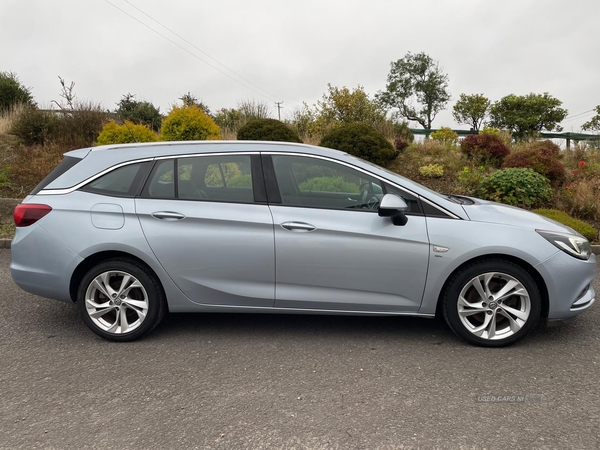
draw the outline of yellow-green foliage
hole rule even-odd
[[[180,107],[174,106],[172,110],[162,123],[160,138],[164,141],[212,140],[220,139],[220,129],[211,118],[201,109],[194,105]]]
[[[458,134],[454,131],[448,127],[441,127],[440,129],[430,134],[430,137],[435,140],[439,141],[446,145],[455,145],[458,141]]]
[[[554,209],[536,209],[534,212],[541,215],[561,223],[573,229],[581,234],[589,240],[592,241],[596,240],[598,236],[598,231],[594,227],[583,221],[572,217],[562,211]]]
[[[147,126],[134,123],[126,120],[123,125],[118,125],[115,121],[111,121],[104,126],[97,139],[97,145],[121,144],[125,143],[146,142],[154,142],[158,141],[158,135]]]
[[[424,166],[420,167],[419,170],[420,175],[429,178],[438,178],[444,176],[444,170],[442,165],[438,164],[431,164]]]

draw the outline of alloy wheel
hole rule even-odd
[[[149,306],[148,294],[140,281],[132,275],[126,272],[118,270],[104,272],[96,276],[89,284],[85,293],[85,306],[88,316],[97,327],[108,333],[120,335],[131,332],[140,327],[146,318]]]

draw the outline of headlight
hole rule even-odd
[[[579,259],[588,260],[592,252],[590,244],[588,240],[582,236],[565,233],[554,232],[548,231],[536,230],[537,233],[561,250]]]

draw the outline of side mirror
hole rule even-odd
[[[385,194],[382,199],[379,206],[378,213],[379,217],[391,217],[394,225],[399,226],[403,226],[407,223],[408,219],[405,213],[408,209],[406,202],[400,197],[394,194]]]

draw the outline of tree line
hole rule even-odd
[[[451,98],[448,86],[448,75],[444,72],[439,63],[423,52],[414,54],[409,52],[402,58],[392,62],[384,89],[376,93],[373,99],[360,84],[354,89],[329,85],[321,99],[311,106],[305,103],[292,113],[290,123],[301,135],[321,135],[337,123],[365,123],[379,129],[386,128],[389,135],[400,135],[407,127],[406,121],[416,122],[425,129],[430,129],[438,113],[446,109]],[[507,130],[518,140],[545,131],[562,131],[560,124],[568,115],[568,110],[563,108],[560,100],[546,92],[523,95],[509,94],[494,103],[482,94],[461,94],[451,109],[454,121],[476,131],[485,126]],[[251,101],[240,102],[236,108],[223,108],[211,112],[207,105],[188,92],[179,98],[184,106],[196,106],[212,118],[221,128],[236,130],[250,118],[269,118],[271,109],[268,105]],[[146,125],[155,131],[160,128],[163,117],[159,109],[149,102],[137,99],[134,94],[126,93],[118,103],[115,113],[122,122],[126,120]],[[25,87],[13,72],[0,72],[0,114],[17,104],[35,105],[30,88]],[[596,115],[581,126],[584,130],[596,132],[600,131],[600,104],[595,109]],[[67,100],[67,104],[72,108],[74,82],[69,86],[59,77],[62,88],[61,96]]]

